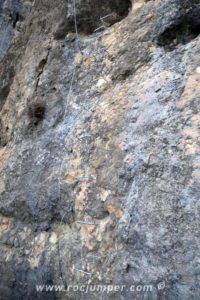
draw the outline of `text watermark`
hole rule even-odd
[[[160,282],[155,286],[148,284],[138,284],[128,286],[124,285],[72,285],[68,285],[70,286],[66,287],[63,285],[36,285],[36,288],[37,292],[63,292],[67,293],[72,292],[77,293],[79,292],[87,294],[88,293],[105,293],[107,294],[115,292],[125,292],[123,291],[130,292],[138,292],[136,293],[152,292],[155,287],[159,290],[164,290],[165,288],[165,282]]]

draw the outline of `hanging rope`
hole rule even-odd
[[[72,76],[70,82],[69,90],[65,107],[63,119],[63,123],[65,124],[65,120],[69,103],[70,98],[73,88],[74,81],[75,77],[76,70],[76,66],[75,63],[73,67]],[[60,278],[61,280],[63,285],[64,285],[66,289],[67,285],[67,284],[63,274],[62,267],[62,260],[60,252],[60,243],[58,238],[58,254],[59,260]],[[76,37],[77,42],[79,47],[79,39],[77,23],[76,4],[76,0],[73,0],[73,8],[74,22]],[[61,181],[62,173],[63,169],[64,159],[63,159],[60,166],[59,170],[58,179],[58,188],[59,186],[58,195],[58,199],[61,200]],[[62,225],[65,215],[66,217],[67,212],[65,212],[62,217],[60,223],[60,225]],[[65,132],[63,132],[63,135],[65,135]]]

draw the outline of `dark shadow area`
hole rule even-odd
[[[10,91],[11,85],[12,85],[15,74],[15,72],[14,67],[10,64],[9,59],[13,59],[8,55],[8,57],[2,62],[2,66],[0,66],[0,80],[1,84],[0,89],[0,110],[1,110],[3,106]]]
[[[197,37],[200,33],[200,6],[196,6],[187,13],[176,20],[166,29],[158,36],[156,42],[158,46],[163,47],[164,47],[166,51],[171,51],[177,47],[179,45],[184,45],[188,43]]]
[[[30,122],[36,126],[44,119],[45,115],[45,109],[46,111],[45,103],[41,102],[37,102],[35,103],[31,103],[33,104],[29,105],[28,110],[28,115]]]
[[[1,278],[0,287],[0,300],[23,300],[28,299],[32,300],[35,299],[39,299],[50,300],[57,299],[56,293],[54,291],[50,292],[43,291],[39,292],[36,287],[40,285],[42,287],[46,285],[48,286],[54,284],[53,279],[53,271],[46,260],[42,258],[41,266],[32,270],[25,257],[23,261],[20,265],[17,261],[17,259],[9,262],[0,263]]]
[[[112,25],[120,21],[128,15],[131,8],[132,4],[131,0],[122,0],[124,1],[116,0],[103,0],[101,1],[97,0],[93,0],[87,1],[83,0],[76,4],[76,21],[77,25],[78,33],[84,35],[89,35],[99,28],[103,29]],[[66,34],[69,32],[75,32],[75,25],[74,10],[72,5],[71,11],[68,11],[68,16],[63,18],[58,25],[54,33],[54,39],[61,39],[65,38]]]

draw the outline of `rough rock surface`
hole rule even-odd
[[[199,225],[200,135],[200,0],[133,0],[131,5],[130,1],[110,0],[77,0],[75,8],[73,0],[37,0],[33,1],[19,0],[0,0],[0,172],[0,300],[29,299],[170,299],[175,300],[200,299],[200,240]],[[126,289],[107,293],[75,291],[49,292],[38,292],[35,287],[39,285],[64,285],[66,289],[71,285],[126,285]],[[151,291],[141,290],[130,291],[129,286],[139,286],[152,285]],[[77,24],[78,36],[73,24]],[[74,11],[77,17],[74,22]]]

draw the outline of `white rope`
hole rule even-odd
[[[74,16],[74,22],[75,26],[76,38],[79,39],[78,29],[77,24],[77,20],[76,5],[76,0],[73,0],[73,4]]]
[[[77,223],[87,225],[100,225],[98,224],[93,222],[83,221],[77,221]]]
[[[70,83],[69,91],[67,97],[67,99],[65,107],[63,119],[63,123],[65,124],[65,120],[69,103],[71,92],[72,94],[73,85],[75,77],[76,69],[76,64],[74,64],[72,75]],[[58,184],[59,188],[58,193],[58,199],[61,200],[61,180],[63,167],[64,163],[64,159],[63,158],[59,169],[58,180]],[[76,37],[78,43],[79,36],[78,33],[77,23],[76,4],[76,0],[73,0],[73,6],[74,22]],[[59,261],[60,275],[60,279],[61,279],[63,284],[66,286],[62,270],[62,261],[60,253],[60,244],[58,239],[58,251]],[[62,225],[65,215],[66,217],[67,212],[65,212],[62,217],[60,223],[60,225]],[[66,132],[63,132],[63,136],[65,133]],[[78,45],[79,47],[79,44]]]
[[[80,272],[90,276],[94,274],[95,273],[87,272],[86,271],[76,268],[74,269],[78,272]]]
[[[112,14],[108,14],[108,15],[101,17],[100,16],[100,20],[102,20],[103,22],[103,20],[108,18],[109,17],[114,15]]]
[[[75,76],[76,70],[76,65],[74,64],[72,75],[70,83],[69,90],[65,107],[63,119],[63,125],[65,125],[65,121],[69,104],[70,100],[70,97],[72,93]],[[79,37],[77,21],[76,0],[73,0],[73,6],[74,22],[76,38],[78,45],[77,43],[80,52],[82,52],[79,43]],[[60,280],[61,278],[63,284],[66,285],[64,278],[64,276],[62,270],[63,265],[62,263],[62,259],[60,253],[60,243],[58,239],[58,252],[59,260],[60,276]],[[60,166],[59,170],[58,179],[59,189],[58,193],[58,197],[61,201],[61,180],[63,169],[64,163],[64,159],[63,159]],[[93,225],[98,226],[99,224],[91,222],[83,221],[80,220],[75,223]],[[65,211],[60,221],[60,225],[62,225],[65,217],[67,215],[67,211]],[[75,268],[75,270],[91,276],[93,273],[86,272],[82,270]],[[86,110],[85,106],[81,112],[78,112],[74,119],[74,120],[78,120],[77,119],[83,110]],[[93,109],[97,104],[100,100],[100,97],[94,104],[91,109]],[[66,133],[67,132],[63,130],[63,138]],[[106,16],[101,18],[103,19],[109,17],[109,15]]]

